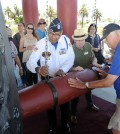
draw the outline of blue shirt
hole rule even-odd
[[[119,42],[115,50],[114,56],[112,62],[110,69],[108,73],[114,75],[119,76],[114,83],[114,87],[116,91],[117,97],[118,98],[120,99],[120,42]]]
[[[101,44],[99,35],[97,33],[94,38],[95,39],[92,39],[93,37],[89,35],[88,36],[86,40],[85,41],[90,43],[94,48],[99,48],[97,47]]]
[[[45,31],[43,31],[39,29],[37,29],[36,32],[37,36],[38,34],[39,39],[41,39],[45,37]]]

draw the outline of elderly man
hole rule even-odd
[[[103,28],[103,37],[100,39],[103,40],[108,46],[108,47],[114,50],[114,53],[111,66],[107,75],[104,71],[100,71],[98,68],[99,74],[100,74],[106,77],[105,78],[101,80],[90,82],[86,82],[86,83],[81,81],[77,78],[75,79],[71,79],[73,78],[68,79],[68,82],[72,88],[73,87],[82,89],[89,88],[87,89],[99,88],[112,86],[114,83],[114,89],[115,87],[117,97],[116,100],[116,110],[109,123],[108,128],[108,129],[112,129],[113,134],[120,134],[120,61],[119,63],[120,57],[120,26],[116,24],[112,23],[109,24]]]
[[[97,60],[92,49],[92,47],[90,43],[86,42],[85,43],[85,38],[86,40],[87,36],[84,32],[83,29],[75,29],[74,31],[74,35],[73,33],[72,38],[74,41],[73,49],[75,54],[75,58],[74,65],[72,69],[72,71],[79,71],[83,70],[87,68],[91,68],[92,66],[101,67],[101,65],[97,63]],[[77,106],[77,105],[79,98],[74,99],[71,103],[71,122],[76,124],[77,122],[76,114]],[[97,111],[99,110],[99,108],[93,104],[91,91],[89,91],[89,92],[85,94],[87,102],[87,105],[90,110]]]
[[[28,63],[27,61],[27,66],[30,71],[34,73],[38,73],[44,80],[47,77],[51,78],[57,76],[64,76],[69,70],[73,65],[74,61],[74,54],[72,46],[68,37],[64,35],[62,35],[62,25],[59,19],[57,18],[51,22],[51,23],[49,27],[48,35],[49,36],[42,39],[37,43],[35,48],[34,48],[33,52],[30,57]],[[68,123],[69,119],[69,103],[66,103],[60,106],[61,111],[62,127],[65,133],[68,134],[70,133],[70,128]],[[54,109],[48,110],[48,119],[50,127],[48,134],[55,134],[56,132],[57,123],[56,118],[56,108],[52,108]],[[40,65],[39,67],[37,63],[40,58]]]

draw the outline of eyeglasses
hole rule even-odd
[[[40,25],[44,24],[43,25],[47,23],[45,22],[39,22]]]
[[[34,28],[27,27],[27,29],[32,30],[34,30]]]

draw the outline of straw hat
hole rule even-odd
[[[84,32],[83,29],[75,29],[74,32],[73,36],[72,34],[72,39],[75,40],[83,40],[87,38],[87,36]]]

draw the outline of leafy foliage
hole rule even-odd
[[[95,12],[93,12],[92,18],[95,18],[95,22],[97,26],[97,22],[98,20],[101,21],[102,15],[102,13],[98,10],[100,9],[96,9]]]
[[[13,11],[7,6],[6,10],[5,8],[4,11],[5,15],[7,15],[9,19],[11,19],[12,21],[12,19],[17,23],[21,22],[23,19],[22,10],[19,9],[15,3],[14,7],[14,11]]]
[[[49,19],[50,23],[55,17],[56,19],[57,14],[54,9],[50,6],[49,5],[47,12],[47,16],[48,16],[50,20]]]
[[[83,28],[83,26],[84,18],[87,17],[88,17],[88,9],[86,5],[87,4],[83,4],[79,11],[78,15],[81,16],[82,19],[81,24]]]

